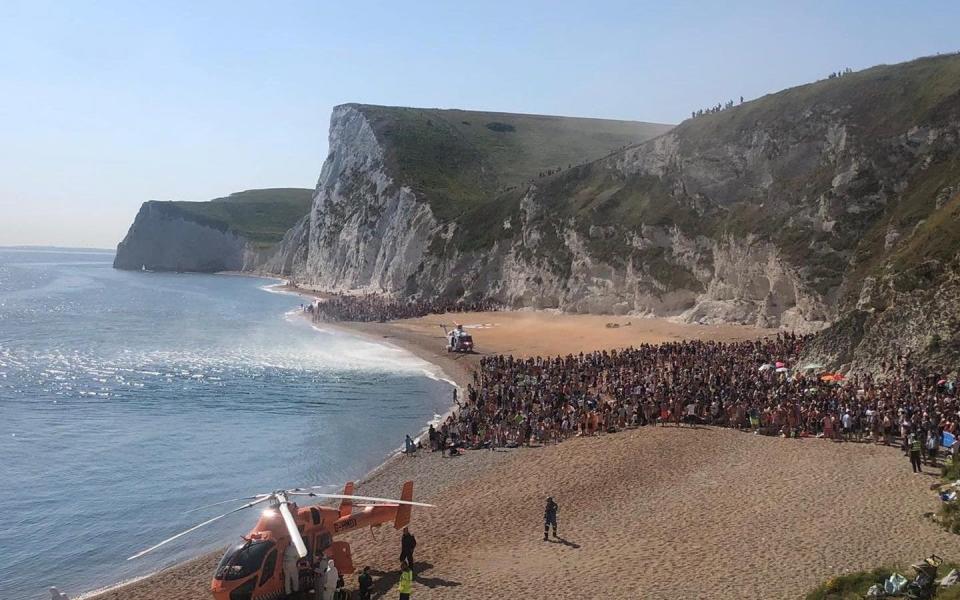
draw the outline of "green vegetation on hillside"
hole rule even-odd
[[[624,121],[470,111],[355,105],[369,120],[377,137],[386,149],[388,165],[401,184],[409,185],[430,203],[435,215],[442,220],[450,220],[500,196],[557,171],[600,158],[618,149],[650,139],[669,130],[669,125]]]
[[[883,244],[891,226],[906,239],[918,226],[917,235],[897,252],[896,268],[904,271],[924,259],[944,260],[960,251],[960,238],[954,225],[960,212],[952,202],[939,209],[935,206],[952,184],[960,192],[960,158],[948,135],[929,161],[921,164],[912,152],[930,140],[907,138],[916,127],[939,127],[960,122],[960,55],[924,58],[897,65],[884,65],[779,92],[720,112],[689,119],[672,130],[678,154],[662,166],[662,174],[625,175],[615,159],[631,160],[655,152],[651,143],[629,148],[612,158],[569,169],[539,182],[538,201],[549,205],[554,221],[573,222],[597,257],[616,265],[626,262],[632,236],[642,225],[676,227],[689,236],[753,238],[774,242],[791,264],[803,269],[810,286],[826,295],[847,280],[849,289],[858,290],[863,277],[888,263]],[[851,163],[859,167],[838,191],[833,178]],[[840,155],[835,164],[824,143],[832,135]],[[819,220],[831,221],[829,229],[817,226]],[[588,234],[604,229],[603,237]]]
[[[226,197],[204,202],[172,201],[168,202],[151,201],[152,205],[170,216],[178,216],[223,231],[231,231],[244,237],[260,247],[268,246],[280,241],[286,232],[310,211],[313,190],[297,188],[271,188],[238,192]]]
[[[881,65],[770,94],[730,109],[684,121],[675,131],[689,144],[714,144],[717,140],[729,137],[731,133],[756,129],[760,125],[772,123],[813,110],[830,110],[842,115],[858,128],[857,133],[864,138],[881,137],[901,133],[917,123],[927,121],[942,121],[945,109],[960,110],[957,83],[960,79],[960,58],[956,55],[926,57],[893,65]]]

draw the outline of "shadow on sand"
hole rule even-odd
[[[387,572],[371,569],[370,573],[375,578],[372,598],[395,597],[400,575],[400,571],[391,571]],[[434,565],[428,562],[415,562],[414,567],[414,583],[433,589],[440,587],[458,587],[462,583],[435,577],[424,576],[426,572],[432,569]]]
[[[547,540],[551,543],[558,544],[575,549],[582,548],[579,544],[569,541],[564,538],[560,537],[561,538],[554,538]]]

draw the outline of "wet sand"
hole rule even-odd
[[[553,598],[802,598],[806,590],[831,575],[891,562],[909,562],[933,552],[951,557],[957,540],[922,515],[936,509],[936,498],[928,489],[934,475],[914,476],[899,450],[864,444],[770,438],[724,429],[639,428],[596,438],[576,438],[554,446],[497,451],[471,451],[455,459],[425,452],[417,458],[394,458],[359,487],[360,493],[393,495],[407,478],[416,481],[416,499],[438,504],[435,509],[415,509],[411,529],[417,535],[415,598],[485,599],[498,597]],[[437,363],[462,384],[480,357],[446,354],[440,324],[490,325],[472,329],[480,353],[561,354],[686,338],[743,339],[767,333],[747,328],[688,326],[658,320],[516,312],[433,316],[384,324],[354,324],[348,329],[405,347]],[[99,597],[108,600],[207,599],[210,574],[219,557],[211,554]],[[356,566],[370,565],[376,575],[379,597],[395,598],[400,533],[387,527],[349,535]],[[542,542],[542,511],[545,496],[553,495],[560,505],[560,541]]]

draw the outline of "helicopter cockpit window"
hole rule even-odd
[[[215,579],[222,580],[233,580],[245,577],[259,570],[267,552],[275,546],[274,542],[267,540],[255,540],[240,544],[228,550],[220,562],[215,573]]]

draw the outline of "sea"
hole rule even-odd
[[[296,486],[329,485],[334,489],[369,472],[452,403],[452,385],[436,367],[399,348],[313,325],[301,316],[302,297],[278,291],[278,281],[242,276],[114,271],[112,251],[0,248],[0,515],[0,600],[48,599],[52,584],[73,598],[96,589],[143,576],[237,540],[257,521],[253,511],[237,513],[133,561],[126,558],[233,506],[228,504],[189,513],[197,506]]]

